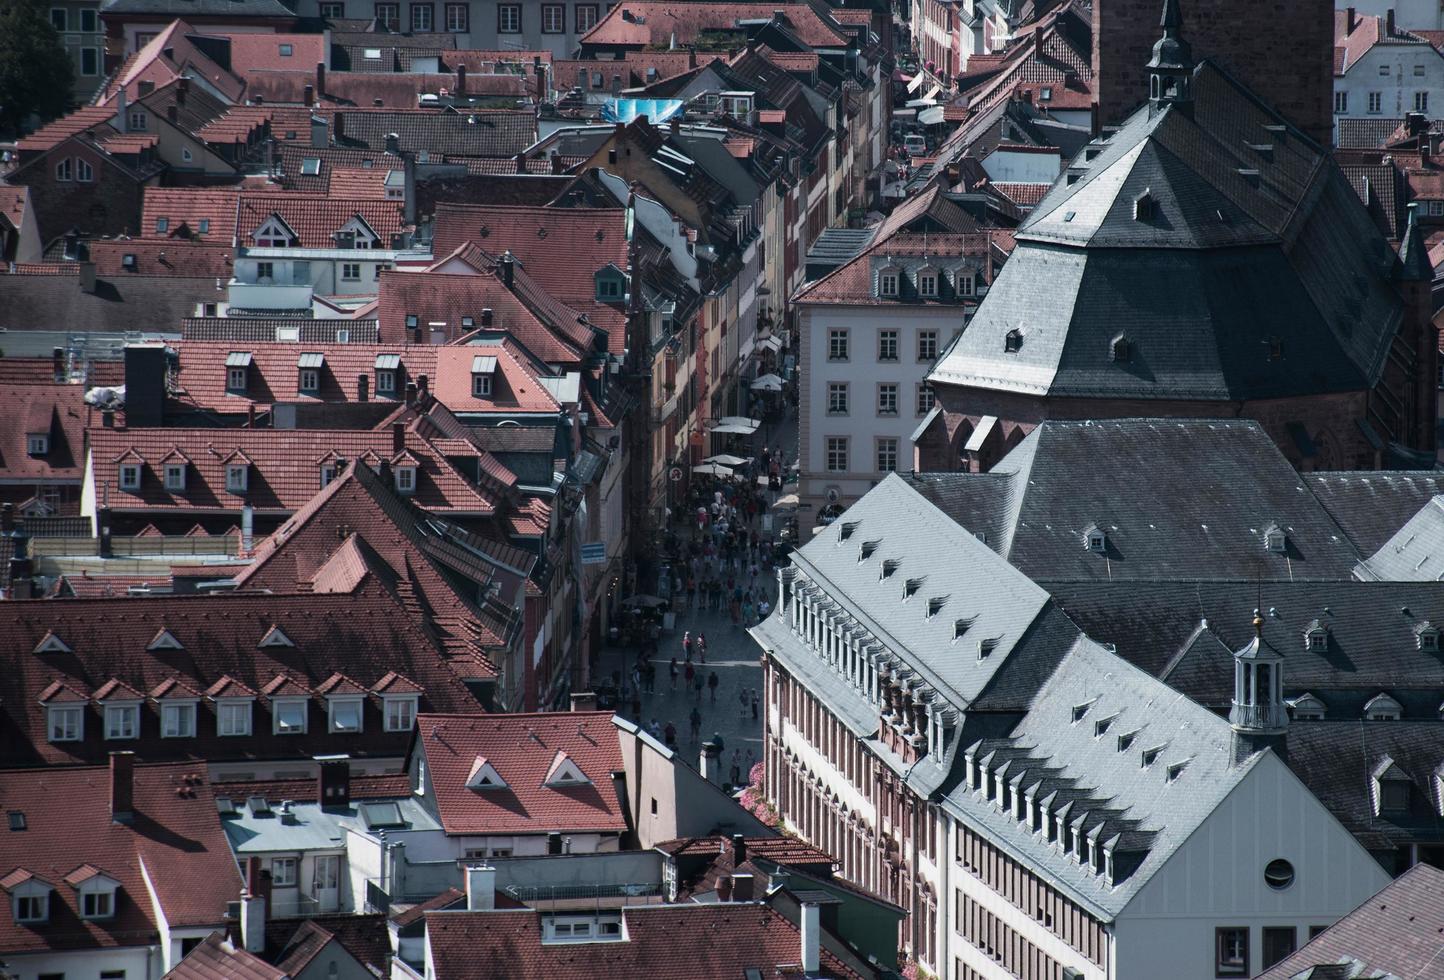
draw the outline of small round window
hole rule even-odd
[[[1294,882],[1295,872],[1293,865],[1285,859],[1275,859],[1266,866],[1264,876],[1267,884],[1272,888],[1278,890],[1286,889]]]

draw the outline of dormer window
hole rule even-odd
[[[47,705],[48,741],[53,743],[79,741],[83,738],[84,720],[84,707],[74,704]]]
[[[417,711],[418,696],[410,695],[406,696],[383,696],[384,729],[389,732],[409,732],[413,728]]]
[[[1150,190],[1146,189],[1134,199],[1134,221],[1151,221],[1157,214],[1157,202]]]
[[[196,733],[196,704],[193,700],[192,701],[166,702],[161,705],[161,733],[163,738],[185,738],[194,737]]]
[[[280,735],[292,735],[305,734],[307,730],[307,699],[303,697],[274,698],[272,702],[273,720],[273,733]]]
[[[393,470],[394,487],[399,494],[410,495],[416,491],[417,467],[413,465],[396,465]]]
[[[233,351],[228,354],[226,361],[226,388],[229,393],[244,393],[248,387],[248,378],[249,368],[252,362],[252,356],[249,352]]]
[[[186,485],[186,467],[184,463],[167,463],[164,467],[164,477],[165,489],[170,492],[184,492]]]
[[[595,274],[594,283],[596,301],[604,303],[618,303],[624,300],[626,288],[626,279],[624,274],[614,266],[609,266]]]
[[[878,296],[883,297],[897,297],[899,293],[899,272],[895,269],[886,269],[879,272],[878,285]]]
[[[229,493],[245,493],[248,488],[248,474],[249,466],[245,463],[232,463],[226,465],[226,488]]]
[[[503,789],[508,786],[492,765],[482,756],[477,756],[474,760],[469,773],[466,784],[469,789],[480,791],[495,789]]]
[[[1114,337],[1110,343],[1110,359],[1116,363],[1128,363],[1131,356],[1131,345],[1125,335],[1120,333]]]
[[[1406,783],[1390,781],[1385,783],[1381,786],[1380,799],[1380,810],[1386,813],[1407,811],[1409,807],[1410,786]]]
[[[104,705],[104,736],[106,740],[127,740],[137,738],[139,733],[139,700],[116,702],[107,701]]]
[[[1364,717],[1370,721],[1399,721],[1402,716],[1402,704],[1385,693],[1380,693],[1366,703],[1364,707]]]
[[[260,248],[283,248],[290,247],[296,239],[295,232],[277,214],[272,214],[255,231],[252,236],[256,246]]]
[[[894,574],[901,564],[900,559],[886,559],[881,563],[879,578],[884,579],[889,577]]]
[[[582,772],[573,759],[565,752],[559,750],[554,758],[544,783],[549,787],[560,788],[590,784],[591,782]]]
[[[362,716],[363,698],[354,696],[333,696],[328,698],[329,732],[352,734],[361,732],[363,723]]]
[[[903,601],[907,601],[915,595],[924,581],[920,578],[914,578],[906,580],[903,595]]]
[[[975,293],[975,272],[970,269],[960,269],[955,276],[956,293],[960,297],[972,297]]]
[[[106,920],[114,917],[116,893],[119,883],[113,879],[100,874],[95,874],[79,886],[80,910],[80,918],[88,920]]]
[[[48,433],[31,433],[27,435],[27,454],[32,457],[43,457],[48,454],[50,439]]]
[[[494,386],[494,377],[497,365],[497,360],[496,356],[476,355],[473,359],[471,371],[472,375],[472,397],[487,399],[492,398]]]
[[[320,487],[323,489],[336,479],[337,473],[337,465],[333,462],[329,462],[321,465],[320,470]]]
[[[217,733],[225,738],[251,735],[252,698],[226,698],[217,700]]]
[[[1165,746],[1159,745],[1142,751],[1141,756],[1141,764],[1142,768],[1146,769],[1152,766],[1158,759]]]
[[[1096,701],[1096,697],[1095,699],[1073,706],[1071,714],[1073,724],[1082,720]]]
[[[1287,552],[1288,540],[1287,534],[1278,524],[1271,524],[1265,531],[1264,535],[1266,548],[1269,552],[1281,554]]]
[[[1023,335],[1021,331],[1017,329],[1012,329],[1006,334],[1004,347],[1005,353],[1016,353],[1020,351],[1023,344]]]
[[[129,462],[120,464],[119,469],[119,485],[121,490],[130,491],[139,491],[141,484],[141,467],[139,463]]]
[[[1439,629],[1435,627],[1428,621],[1424,621],[1415,626],[1416,645],[1419,650],[1429,652],[1437,652],[1439,648]]]
[[[375,390],[377,395],[394,396],[397,390],[397,376],[401,367],[399,354],[383,353],[376,356],[374,367],[375,371]]]
[[[938,276],[935,270],[922,270],[917,275],[917,284],[919,296],[923,298],[938,298]]]
[[[7,880],[23,876],[23,881],[8,888],[12,897],[12,908],[14,920],[17,924],[30,925],[47,923],[50,917],[50,897],[53,889],[49,884],[27,872],[18,871],[8,876]]]
[[[1107,534],[1100,526],[1091,523],[1084,533],[1084,539],[1085,547],[1091,552],[1099,554],[1105,553],[1107,549]]]
[[[1410,809],[1412,782],[1410,776],[1395,763],[1387,753],[1379,760],[1372,773],[1372,789],[1376,816],[1406,813]]]
[[[953,642],[962,639],[972,624],[972,620],[963,618],[955,621],[954,625]]]
[[[1287,702],[1292,710],[1292,718],[1296,721],[1321,721],[1325,719],[1327,709],[1325,703],[1310,693],[1306,693]]]
[[[324,365],[324,354],[317,352],[307,352],[301,354],[298,363],[299,378],[298,387],[301,393],[314,395],[319,393],[321,371]]]

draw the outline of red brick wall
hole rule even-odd
[[[1320,0],[1181,0],[1182,37],[1191,44],[1196,59],[1209,57],[1246,83],[1264,100],[1323,146],[1331,142],[1333,5]],[[1104,124],[1117,123],[1148,96],[1146,66],[1160,31],[1162,0],[1093,0],[1094,82]]]
[[[938,402],[947,418],[939,418],[923,435],[916,446],[920,471],[949,471],[961,468],[960,451],[980,417],[993,416],[1000,420],[971,468],[986,471],[1043,419],[1136,418],[1244,418],[1259,421],[1292,464],[1303,469],[1371,469],[1381,465],[1357,424],[1368,412],[1368,394],[1362,391],[1250,402],[1109,401],[1072,398],[1044,399],[1011,393],[942,385],[937,391]],[[1287,429],[1290,422],[1303,422],[1319,454],[1305,461]]]
[[[88,148],[64,144],[12,177],[10,182],[30,187],[42,241],[47,243],[76,227],[85,235],[138,234],[141,215],[142,187]],[[55,180],[55,168],[62,157],[87,160],[93,170],[95,180],[88,182]]]

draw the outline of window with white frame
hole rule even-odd
[[[473,376],[473,397],[480,398],[489,398],[492,396],[493,384],[493,378],[491,374],[487,373],[475,373]]]
[[[244,493],[248,487],[248,465],[243,463],[238,464],[228,464],[226,468],[226,490],[233,493]]]
[[[143,131],[147,129],[148,123],[147,113],[142,109],[131,109],[128,115],[128,126],[130,131]]]
[[[410,7],[412,32],[422,33],[431,32],[433,25],[433,8],[431,4],[417,4],[413,3]]]
[[[80,914],[82,919],[93,920],[112,918],[115,913],[115,901],[114,886],[107,884],[92,885],[88,882],[82,889]]]
[[[247,387],[248,377],[248,372],[246,367],[232,366],[227,369],[227,390],[232,391],[245,391]]]
[[[899,275],[896,269],[886,269],[879,272],[878,285],[878,296],[883,297],[896,297],[899,292]]]
[[[898,383],[883,383],[878,385],[877,414],[884,416],[892,416],[897,414],[898,408]]]
[[[196,703],[188,701],[176,703],[163,703],[161,707],[161,733],[163,738],[185,738],[194,737],[196,730]]]
[[[828,335],[828,360],[835,361],[844,361],[849,359],[849,332],[845,329],[830,329]]]
[[[274,263],[267,261],[261,261],[256,263],[256,269],[257,281],[261,283],[266,283],[272,281],[274,277]]]
[[[124,463],[119,466],[119,485],[122,490],[134,491],[139,489],[141,482],[141,466],[137,463]]]
[[[299,391],[307,393],[316,393],[319,389],[319,373],[318,369],[312,368],[302,368],[299,373]]]
[[[49,912],[50,888],[32,881],[20,886],[16,891],[13,908],[15,921],[20,924],[43,923],[49,921]]]
[[[75,158],[76,176],[76,180],[82,182],[93,182],[94,178],[94,172],[90,163],[80,157]]]
[[[513,34],[521,32],[521,4],[498,4],[498,33]]]
[[[938,330],[919,330],[917,340],[917,360],[929,363],[936,360],[938,351]]]
[[[898,361],[898,339],[899,331],[895,329],[881,329],[879,333],[878,360],[883,361]]]
[[[63,182],[67,182],[73,180],[73,166],[71,158],[66,157],[58,161],[55,168],[55,180]]]
[[[1380,92],[1368,92],[1368,113],[1375,114],[1382,112],[1382,96]]]
[[[448,3],[445,7],[446,28],[447,32],[460,33],[469,32],[469,5],[462,3]]]
[[[938,280],[937,273],[931,270],[924,270],[919,272],[917,276],[918,292],[922,298],[936,298],[938,294]]]
[[[298,882],[298,870],[299,860],[294,857],[272,857],[270,865],[272,887],[295,887]]]
[[[922,382],[917,385],[916,396],[916,414],[920,416],[925,415],[933,409],[935,402],[935,393],[930,383]]]
[[[48,454],[49,442],[49,436],[44,433],[32,433],[27,436],[27,454],[34,457],[44,456]]]
[[[186,487],[186,466],[182,463],[167,463],[164,468],[164,478],[165,490],[173,492],[183,492]]]
[[[307,701],[303,698],[284,698],[273,701],[273,733],[289,735],[294,734],[304,734],[307,729]]]
[[[1444,216],[1444,200],[1432,200],[1428,202],[1428,212],[1431,217],[1435,217]]]
[[[1429,91],[1416,91],[1413,96],[1414,112],[1427,113],[1429,110]]]
[[[827,437],[825,449],[826,453],[826,469],[830,472],[846,472],[848,468],[848,437]]]
[[[329,717],[329,731],[333,733],[358,733],[362,731],[362,699],[358,697],[333,697],[328,699]]]
[[[328,20],[344,19],[345,15],[345,6],[344,2],[324,2],[320,4],[320,14],[323,19]]]
[[[548,34],[559,34],[565,32],[565,6],[561,4],[542,4],[542,32]]]
[[[599,8],[597,4],[577,4],[574,12],[575,32],[579,35],[591,30],[597,22],[599,14]]]
[[[248,699],[229,699],[217,701],[217,731],[219,735],[227,737],[245,736],[251,733],[252,702]]]
[[[961,269],[956,274],[955,278],[957,295],[961,297],[972,297],[975,293],[975,274],[973,270],[967,269]]]
[[[134,702],[124,704],[105,704],[104,709],[104,737],[108,740],[134,739],[138,737],[139,721],[139,705]]]
[[[47,707],[47,719],[50,742],[65,742],[82,740],[83,734],[84,708],[76,705],[62,705]]]
[[[827,415],[847,415],[849,404],[849,385],[845,382],[829,382],[827,388],[828,395],[827,408]]]
[[[385,719],[384,726],[387,732],[404,732],[409,731],[413,728],[416,715],[418,699],[413,697],[387,697],[383,698]]]
[[[416,466],[398,466],[393,469],[394,486],[397,492],[407,496],[416,491]]]
[[[898,463],[898,439],[894,437],[878,438],[877,445],[877,472],[896,472]]]
[[[337,466],[333,463],[327,463],[320,466],[320,485],[323,489],[336,479],[337,472]]]
[[[378,370],[376,373],[375,390],[378,395],[382,394],[391,395],[395,393],[396,389],[396,372],[393,370]]]
[[[359,281],[361,277],[361,267],[360,263],[342,263],[342,277],[343,281]]]
[[[1348,92],[1340,91],[1334,93],[1334,113],[1343,114],[1348,112]]]
[[[376,25],[393,32],[399,29],[399,3],[376,3],[374,8]]]

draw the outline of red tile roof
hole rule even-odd
[[[1052,184],[1046,183],[995,182],[991,185],[1019,206],[1032,207],[1040,201]]]
[[[414,316],[425,340],[431,323],[445,323],[449,341],[481,329],[508,333],[539,359],[551,364],[578,365],[585,349],[575,334],[560,334],[547,326],[517,293],[507,289],[491,271],[465,273],[413,272],[384,270],[379,278],[379,327],[383,338],[407,339],[407,317]],[[483,323],[483,310],[492,310],[492,324],[487,328]],[[577,313],[569,310],[559,316],[575,321]],[[462,269],[460,262],[445,267],[449,269]]]
[[[297,236],[294,248],[336,248],[335,233],[359,216],[380,239],[380,247],[389,249],[393,237],[403,228],[402,203],[397,201],[347,200],[328,196],[293,193],[270,194],[242,194],[237,211],[235,229],[238,240],[246,246],[254,246],[253,234],[273,215],[278,216]]]
[[[447,204],[438,204],[434,224],[433,255],[445,255],[470,241],[495,256],[509,249],[531,280],[557,299],[589,317],[593,324],[608,332],[610,349],[624,349],[626,316],[621,303],[607,304],[597,302],[593,274],[610,264],[625,271],[628,260],[624,209],[568,208]]]
[[[235,229],[238,194],[234,189],[202,187],[171,188],[147,187],[144,191],[140,237],[167,239],[185,235],[230,246]],[[165,219],[166,230],[157,230],[158,219]]]
[[[556,414],[561,407],[547,389],[539,383],[537,374],[513,348],[514,342],[475,343],[438,348],[435,378],[432,388],[434,396],[453,413]],[[488,398],[473,395],[473,370],[478,358],[495,359],[491,394]]]
[[[242,882],[205,779],[203,764],[136,765],[133,777],[133,822],[112,821],[109,772],[104,768],[14,770],[0,773],[0,808],[24,813],[26,830],[0,836],[0,872],[12,883],[24,872],[51,885],[48,923],[34,926],[17,924],[11,914],[0,915],[0,945],[7,957],[36,952],[146,945],[154,943],[162,918],[174,929],[223,925],[227,902],[238,898]],[[86,865],[118,882],[114,918],[96,921],[79,918],[79,892],[66,882],[92,876]]]
[[[228,279],[232,276],[232,248],[229,243],[189,241],[184,239],[161,241],[141,239],[96,240],[89,244],[90,259],[95,263],[97,274],[104,277],[141,275],[161,277],[174,276],[190,278],[213,277]],[[127,265],[127,256],[132,257]]]
[[[201,126],[196,135],[210,144],[249,144],[258,135],[258,131],[271,122],[276,113],[270,107],[236,106]]]
[[[114,597],[127,597],[131,588],[170,589],[172,581],[169,569],[158,569],[153,573],[145,575],[126,575],[90,574],[86,571],[59,576],[52,591],[56,596],[87,598]]]
[[[831,855],[798,839],[784,836],[770,837],[746,837],[744,843],[748,857],[761,857],[783,864],[832,866],[837,862]],[[691,838],[680,838],[667,841],[655,845],[657,849],[674,856],[714,857],[723,853],[729,853],[732,843],[730,837],[710,836]]]
[[[229,940],[224,931],[217,931],[210,934],[165,976],[165,980],[289,980],[289,976],[285,971],[271,965],[256,955],[249,953]]]
[[[82,385],[44,383],[0,384],[0,405],[4,405],[9,424],[0,427],[0,481],[19,481],[29,483],[79,483],[84,473],[85,431],[90,409],[83,402],[85,389]],[[41,432],[49,436],[48,452],[43,456],[29,456],[27,435]]]
[[[247,502],[259,513],[290,513],[307,504],[321,487],[321,467],[335,459],[362,460],[375,468],[395,455],[392,432],[385,430],[301,429],[201,429],[167,428],[143,429],[121,427],[92,429],[92,457],[97,496],[105,496],[115,512],[191,513],[238,512]],[[495,501],[448,462],[433,446],[413,429],[405,433],[403,445],[420,459],[414,501],[429,511],[453,515],[490,515]],[[162,460],[177,449],[189,460],[184,491],[166,491]],[[247,491],[241,495],[226,490],[226,464],[237,451],[250,461]],[[118,464],[127,453],[143,461],[140,491],[120,490]]]
[[[198,33],[183,20],[174,20],[135,54],[128,58],[96,97],[99,104],[108,104],[115,100],[120,88],[125,88],[128,101],[135,102],[139,96],[139,82],[150,81],[157,90],[187,74],[203,78],[226,99],[232,102],[240,102],[245,85],[235,74],[222,68],[190,41],[188,35]]]
[[[232,32],[221,34],[209,30],[207,35],[227,37],[229,41],[231,71],[244,78],[256,70],[308,70],[314,73],[317,64],[330,62],[326,34],[264,33]]]
[[[211,784],[216,797],[237,800],[258,796],[276,805],[286,800],[299,801],[318,799],[318,779],[275,779],[271,780],[227,780]],[[391,799],[410,796],[412,791],[407,773],[381,774],[353,774],[349,778],[349,795],[352,800]]]
[[[273,734],[269,706],[263,698],[253,706],[253,735],[223,738],[216,733],[215,708],[207,696],[199,703],[196,738],[159,738],[159,709],[143,704],[139,739],[122,744],[104,739],[100,709],[88,708],[81,742],[49,742],[41,694],[72,690],[87,699],[113,679],[148,695],[170,680],[203,693],[227,677],[262,695],[290,689],[304,695],[339,670],[368,689],[396,670],[423,686],[422,709],[458,712],[481,710],[460,679],[474,671],[473,659],[453,664],[408,607],[379,580],[369,578],[350,594],[240,594],[97,599],[35,600],[0,603],[0,648],[8,668],[0,674],[0,709],[8,736],[0,746],[0,761],[7,765],[72,764],[101,760],[117,747],[132,748],[143,758],[209,760],[308,758],[317,754],[349,754],[354,757],[396,757],[406,752],[410,733],[384,731],[379,699],[367,698],[362,733],[329,733],[324,701],[312,699],[306,735]],[[181,643],[182,649],[147,649],[163,627]],[[51,632],[73,652],[34,652]],[[279,629],[293,646],[258,646],[273,629]],[[226,695],[239,688],[221,685],[216,690]]]
[[[54,383],[53,363],[51,357],[12,357],[0,356],[0,384],[18,384],[33,385]],[[91,387],[124,384],[123,361],[88,360],[77,364],[77,369],[83,368],[86,375],[86,384]]]
[[[329,177],[328,193],[333,196],[345,199],[367,199],[386,200],[386,192],[385,181],[390,171],[385,168],[332,168]]]
[[[110,123],[115,116],[114,108],[100,106],[87,106],[53,121],[17,142],[17,149],[22,152],[48,150],[71,136],[94,129],[99,134],[109,135],[113,133]]]
[[[622,908],[625,939],[578,944],[542,942],[542,914],[533,910],[474,912],[429,911],[424,918],[438,980],[492,980],[497,976],[546,977],[555,980],[624,980],[661,976],[673,980],[737,980],[754,968],[764,977],[802,977],[800,930],[767,905],[759,903],[718,903]],[[823,948],[817,977],[848,978],[859,976]]]
[[[389,108],[416,108],[421,94],[439,94],[441,89],[450,90],[456,83],[455,73],[435,74],[376,72],[328,72],[323,102],[333,106],[372,107],[379,98],[381,106]],[[314,85],[315,74],[313,65],[309,71],[255,71],[247,77],[246,98],[261,97],[265,103],[301,103],[306,85]],[[469,95],[523,99],[530,94],[528,79],[518,75],[468,75],[467,90]]]
[[[995,241],[1006,240],[1011,248],[1012,234],[1007,232],[1000,236],[990,231],[961,235],[901,233],[874,244],[846,264],[805,287],[793,301],[803,303],[863,305],[931,304],[939,301],[916,299],[902,300],[875,296],[871,260],[874,251],[883,251],[891,255],[933,256],[943,266],[965,257],[984,264],[989,249]]]
[[[579,42],[584,45],[645,47],[649,45],[690,44],[706,31],[741,31],[738,25],[741,20],[771,19],[775,11],[782,14],[789,29],[809,46],[828,48],[850,46],[852,36],[833,20],[807,5],[794,3],[765,6],[756,4],[703,2],[674,4],[652,0],[627,0],[614,6]]]
[[[12,274],[30,276],[79,276],[79,265],[73,262],[61,263],[40,262],[42,263],[16,263]],[[0,272],[9,272],[4,267],[0,265]]]
[[[174,345],[179,354],[178,397],[185,404],[223,413],[245,413],[250,405],[268,405],[278,402],[357,402],[359,394],[358,376],[366,375],[369,401],[397,404],[403,399],[407,381],[416,381],[422,374],[434,379],[438,347],[432,345],[347,343],[326,345],[286,342],[183,340]],[[298,361],[301,350],[324,354],[318,394],[300,393]],[[225,364],[227,356],[235,350],[252,355],[245,392],[228,392]],[[398,357],[400,365],[394,393],[378,393],[376,389],[377,358]]]
[[[478,716],[458,715],[423,715],[418,718],[418,748],[425,756],[430,785],[441,822],[447,834],[542,834],[550,832],[622,832],[627,828],[610,774],[623,768],[620,746],[610,711]],[[563,752],[589,782],[566,786],[546,785],[547,776]],[[466,786],[478,760],[484,760],[507,785],[475,791]]]

